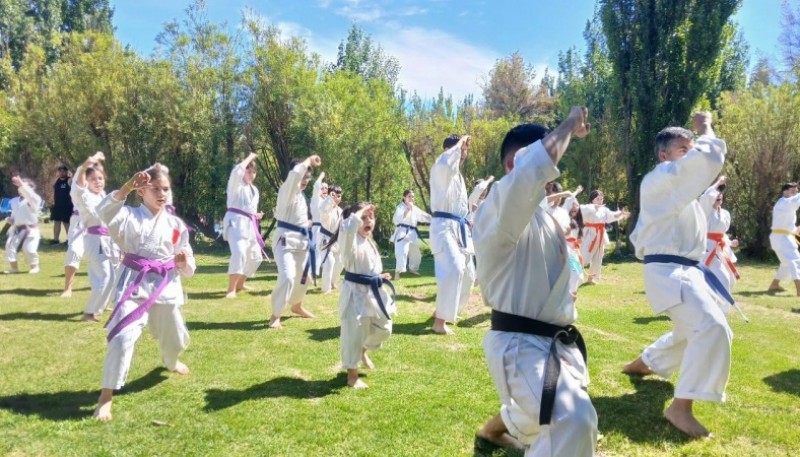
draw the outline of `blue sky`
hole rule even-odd
[[[572,46],[583,47],[582,33],[586,22],[593,14],[595,0],[274,0],[206,0],[208,15],[214,22],[227,22],[229,29],[234,31],[246,9],[279,27],[284,33],[305,38],[310,50],[319,53],[325,61],[335,59],[338,43],[344,38],[354,20],[390,54],[398,58],[402,67],[399,82],[406,89],[430,98],[442,87],[458,99],[469,93],[480,94],[480,84],[497,59],[517,51],[542,74],[545,67],[556,70],[558,53]],[[154,49],[156,37],[167,21],[183,18],[189,0],[112,0],[117,38],[146,56]],[[781,0],[745,0],[736,18],[751,48],[751,63],[759,54],[777,58]],[[800,0],[791,0],[794,6]]]

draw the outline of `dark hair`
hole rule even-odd
[[[681,127],[666,127],[657,134],[655,140],[655,154],[658,159],[660,151],[665,151],[669,148],[672,141],[679,138],[683,138],[689,140],[694,140],[694,134],[690,131]]]
[[[411,189],[406,189],[405,191],[404,189],[403,196],[404,198],[411,193],[413,193],[413,190]]]
[[[794,182],[790,182],[784,184],[781,189],[781,192],[783,192],[790,189],[799,187],[798,186],[798,183]]]
[[[370,204],[369,202],[362,201],[345,208],[342,214],[342,221],[344,221],[350,217],[350,216]],[[337,242],[341,227],[341,224],[336,230],[333,235],[326,244],[320,250],[325,250]]]
[[[457,144],[461,137],[456,134],[452,134],[450,135],[444,139],[443,144],[443,149],[446,150],[451,148]]]
[[[171,181],[169,174],[169,169],[165,166],[157,162],[150,167],[144,171],[151,177],[151,181],[156,180],[160,178],[165,178],[169,181]]]
[[[719,184],[721,185],[717,186],[717,191],[721,193],[724,193],[727,187],[727,185],[725,184]]]
[[[67,171],[69,170],[67,166],[62,164],[63,165],[58,166],[57,170],[60,171]]]
[[[87,167],[84,171],[84,176],[87,178],[96,173],[99,173],[106,177],[103,166],[98,163],[93,166]]]
[[[257,170],[256,162],[255,161],[250,161],[246,167],[246,171],[248,169],[253,169],[254,171],[258,171]]]
[[[540,140],[546,136],[550,131],[545,127],[539,124],[528,123],[519,125],[511,129],[506,135],[502,143],[500,154],[501,164],[504,168],[507,155],[516,153],[519,149],[523,148]]]
[[[563,190],[562,186],[557,182],[552,182],[550,188],[550,192],[551,194],[558,193],[562,192]]]
[[[572,229],[572,223],[575,223],[575,227],[578,231],[578,235],[577,238],[582,238],[583,234],[582,232],[584,225],[582,214],[580,207],[578,207],[574,217],[571,217],[571,221],[570,225]]]
[[[588,203],[590,203],[590,204],[598,197],[602,195],[604,195],[603,192],[598,189],[594,190],[592,190],[589,195],[589,198]]]
[[[340,186],[336,185],[330,185],[328,186],[329,194],[332,193],[340,194],[342,193],[342,189]]]

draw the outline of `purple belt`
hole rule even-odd
[[[251,220],[255,236],[264,256],[266,256],[265,248],[265,244],[263,239],[260,234],[260,231],[258,219],[256,215],[237,208],[227,208],[227,211],[230,212],[247,217]]]
[[[86,229],[86,232],[93,235],[106,236],[110,236],[110,233],[107,227],[98,225],[96,226],[91,226]]]
[[[123,265],[131,269],[139,272],[136,278],[124,292],[106,324],[106,328],[122,307],[125,301],[128,300],[136,289],[141,283],[145,275],[149,272],[157,273],[163,277],[162,281],[156,289],[147,300],[119,321],[109,332],[106,340],[110,341],[127,326],[141,318],[151,308],[166,286],[169,281],[168,272],[176,268],[174,258],[164,262],[150,259],[131,253],[125,253],[123,261]]]

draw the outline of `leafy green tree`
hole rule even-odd
[[[399,61],[395,58],[386,54],[380,45],[374,43],[370,35],[365,33],[357,24],[353,23],[346,38],[339,43],[337,59],[330,69],[332,71],[348,71],[367,79],[382,79],[388,82],[391,86],[395,88],[400,69]]]

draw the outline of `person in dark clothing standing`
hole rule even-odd
[[[73,212],[73,204],[70,196],[71,180],[69,169],[63,164],[58,167],[58,177],[54,184],[54,191],[53,193],[54,203],[51,209],[51,214],[50,218],[54,223],[53,240],[50,244],[58,244],[60,235],[62,223],[64,227],[65,235],[68,233],[70,218]]]

